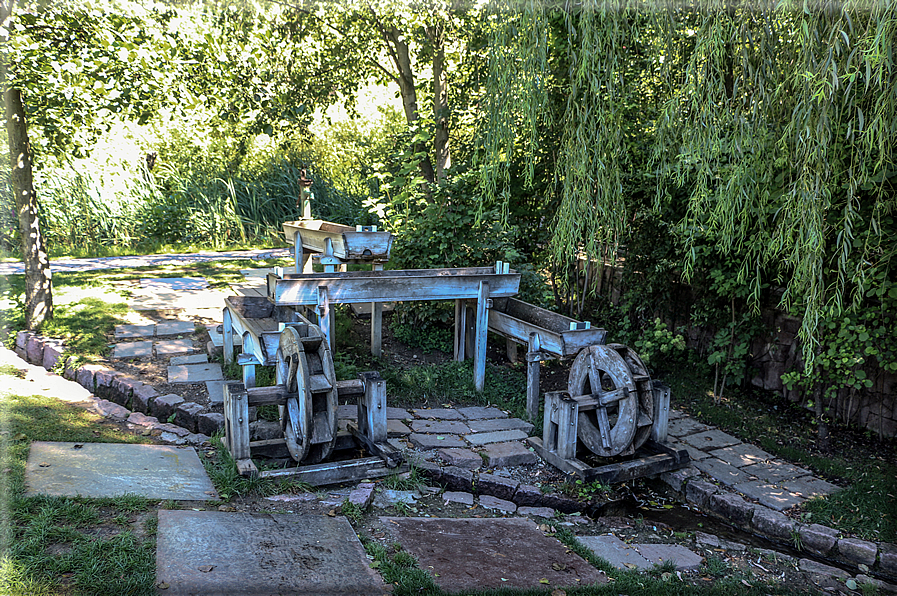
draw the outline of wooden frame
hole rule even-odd
[[[291,476],[318,486],[383,476],[407,470],[402,453],[387,442],[386,431],[387,426],[385,382],[376,371],[361,374],[359,380],[337,382],[337,391],[341,399],[358,398],[359,425],[349,425],[349,431],[337,437],[337,450],[359,445],[365,447],[374,457],[331,462],[260,472],[251,459],[251,455],[284,456],[287,452],[284,439],[249,441],[249,407],[263,405],[284,405],[287,396],[283,386],[247,388],[235,380],[224,385],[225,445],[235,460],[240,475],[267,478]]]
[[[597,481],[603,484],[611,484],[649,476],[686,467],[691,463],[686,449],[676,449],[663,442],[649,440],[630,460],[598,467],[591,467],[577,458],[579,403],[565,392],[550,392],[545,394],[546,400],[543,428],[543,437],[530,437],[526,441],[542,459],[564,472],[576,475],[585,482]],[[655,390],[655,413],[658,409],[669,411],[669,387],[662,386]]]

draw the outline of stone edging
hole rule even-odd
[[[224,415],[219,413],[205,412],[202,405],[187,401],[175,394],[161,395],[151,386],[117,371],[103,366],[91,364],[75,367],[75,357],[65,358],[65,348],[61,341],[42,337],[28,331],[19,331],[16,337],[15,353],[25,360],[49,370],[64,362],[62,377],[78,383],[97,397],[93,404],[96,412],[106,417],[127,422],[146,429],[147,434],[153,434],[170,443],[200,445],[209,440],[210,436],[224,427]],[[174,415],[173,424],[165,422]]]
[[[801,524],[774,510],[744,500],[740,495],[722,490],[718,486],[696,477],[699,473],[694,468],[662,473],[660,478],[688,502],[742,530],[757,534],[772,541],[792,545],[797,539],[804,550],[843,565],[857,567],[861,564],[892,581],[897,580],[897,544],[840,537],[837,530],[818,524]],[[99,365],[85,365],[74,369],[74,357],[65,360],[63,377],[78,383],[97,396],[97,411],[102,415],[145,427],[151,432],[158,430],[162,439],[177,444],[201,444],[224,426],[224,415],[219,413],[203,412],[204,407],[174,394],[161,396],[154,388],[126,375]],[[450,490],[489,495],[524,507],[548,507],[566,513],[582,512],[588,505],[564,496],[543,493],[538,487],[518,483],[511,479],[473,471],[455,466],[442,467],[422,460],[416,464],[428,478]],[[15,353],[27,361],[51,370],[62,360],[65,350],[62,341],[42,337],[30,332],[20,331],[16,337]],[[173,414],[175,424],[159,421],[169,419]]]
[[[860,564],[891,581],[897,580],[897,545],[884,542],[874,542],[853,538],[842,538],[838,530],[818,524],[803,524],[792,520],[783,514],[760,504],[750,503],[736,493],[725,491],[721,487],[700,478],[694,468],[662,473],[660,478],[688,502],[702,510],[742,530],[759,535],[775,543],[787,544],[794,547],[796,542],[800,545],[799,549],[848,567],[857,568]]]

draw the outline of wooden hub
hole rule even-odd
[[[578,438],[593,453],[605,457],[631,454],[649,439],[653,416],[653,384],[642,361],[633,350],[622,344],[592,345],[580,351],[571,367],[568,379],[568,394],[579,403]]]
[[[319,327],[309,324],[301,324],[293,326],[287,326],[280,335],[276,367],[276,383],[283,385],[287,396],[285,405],[279,406],[281,426],[283,430],[287,448],[295,461],[311,464],[318,463],[330,455],[336,442],[338,426],[337,413],[338,399],[335,374],[330,349]]]

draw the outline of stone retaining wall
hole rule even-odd
[[[661,478],[685,500],[711,515],[742,530],[761,536],[775,543],[785,544],[847,567],[860,569],[859,564],[890,582],[897,582],[897,545],[883,542],[874,542],[841,536],[837,530],[818,524],[803,524],[789,518],[783,514],[758,504],[748,502],[743,497],[693,475],[687,469],[661,474]]]

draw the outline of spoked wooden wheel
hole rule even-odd
[[[314,325],[287,326],[281,334],[277,353],[276,382],[284,386],[287,394],[286,404],[280,407],[280,420],[287,448],[295,461],[306,463],[317,463],[328,457],[332,451],[337,437],[337,395],[334,371],[330,349],[320,329]]]
[[[587,448],[596,454],[605,457],[631,454],[649,438],[653,417],[653,386],[646,368],[636,353],[628,347],[620,344],[592,345],[581,351],[572,365],[568,379],[568,392],[572,397],[592,398],[582,401],[578,421],[578,437]]]

